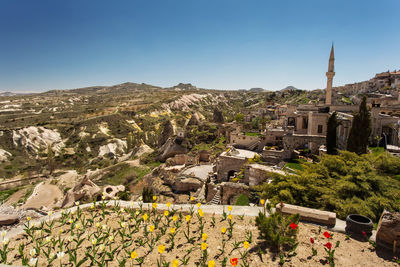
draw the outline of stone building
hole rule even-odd
[[[223,182],[228,181],[235,176],[235,174],[239,172],[244,164],[248,163],[248,159],[252,158],[256,155],[258,155],[258,153],[251,151],[241,149],[237,149],[232,147],[226,151],[222,152],[218,158],[217,158],[215,167],[214,172],[216,173],[218,182]]]

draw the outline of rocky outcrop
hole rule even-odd
[[[203,183],[199,180],[194,178],[186,178],[182,179],[176,179],[172,185],[172,188],[174,191],[181,192],[197,191],[198,189],[202,187]]]
[[[147,145],[145,144],[143,144],[137,148],[134,152],[134,156],[140,157],[145,154],[149,154],[153,152],[154,150]]]
[[[378,226],[376,236],[376,241],[378,246],[385,247],[392,249],[395,240],[396,240],[398,249],[400,246],[400,212],[394,212],[384,211],[381,216]]]
[[[79,200],[83,198],[91,199],[101,191],[101,189],[86,176],[85,176],[82,181],[78,184],[72,189],[69,190],[65,196],[64,199],[61,204],[61,207],[66,208],[64,207],[69,207],[73,206],[74,202]]]
[[[213,118],[213,122],[220,123],[224,123],[224,118],[222,112],[217,108],[214,109]]]
[[[188,123],[188,125],[198,125],[200,122],[200,117],[197,112],[193,114],[190,119]]]
[[[158,146],[160,147],[164,145],[169,138],[173,135],[174,135],[174,129],[172,124],[170,120],[168,120],[163,123],[163,130],[159,137],[158,138]]]
[[[9,160],[7,159],[12,156],[12,154],[5,150],[1,149],[0,150],[0,162],[4,162]]]
[[[112,199],[117,196],[118,193],[121,192],[125,191],[125,186],[121,185],[115,186],[108,185],[110,186],[105,186],[103,189],[103,197],[104,195],[106,199]]]
[[[0,214],[0,226],[9,225],[20,222],[19,221],[19,219],[18,215],[14,214]]]
[[[13,144],[16,146],[24,146],[29,153],[37,154],[39,150],[45,150],[49,147],[54,151],[58,153],[65,146],[61,137],[60,133],[56,130],[49,129],[42,127],[29,126],[31,127],[24,128],[19,130],[13,130]]]
[[[119,139],[114,139],[114,140],[106,145],[100,146],[99,151],[99,157],[103,157],[114,158],[114,157],[123,155],[127,147],[127,142]]]
[[[178,140],[175,138],[169,138],[165,143],[159,150],[160,153],[157,159],[163,162],[167,159],[174,156],[178,154],[184,154],[188,152],[187,148],[184,147],[179,144],[179,140]]]

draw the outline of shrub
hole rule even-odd
[[[240,206],[248,206],[249,204],[249,200],[247,196],[243,194],[240,194],[235,203],[235,205]]]
[[[154,194],[154,193],[152,188],[148,187],[144,187],[142,193],[142,199],[144,203],[150,203],[154,200],[152,199]]]
[[[256,225],[258,229],[260,234],[260,238],[264,240],[271,250],[277,252],[293,251],[298,247],[297,238],[298,230],[297,225],[298,225],[300,216],[297,214],[286,216],[279,212],[272,213],[271,205],[267,205],[267,210],[270,215],[268,217],[263,213],[260,212],[256,219]]]

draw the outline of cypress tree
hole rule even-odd
[[[371,122],[370,113],[367,107],[366,102],[367,98],[364,96],[360,105],[359,112],[354,115],[351,129],[350,130],[349,137],[347,143],[347,150],[359,154],[363,154],[367,153],[368,140],[372,130],[371,127]]]
[[[339,124],[337,120],[337,114],[338,113],[334,112],[329,117],[327,123],[327,132],[326,141],[327,153],[331,155],[336,155],[337,153],[337,132],[336,130]]]

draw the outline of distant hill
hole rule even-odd
[[[284,92],[287,91],[292,91],[301,90],[303,89],[299,89],[293,86],[288,86],[278,91]]]
[[[21,93],[7,92],[0,92],[0,96],[2,96],[6,97],[20,95],[24,94],[25,93]]]
[[[251,92],[262,92],[267,91],[265,89],[261,88],[252,88],[248,90]]]

